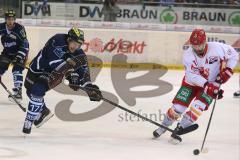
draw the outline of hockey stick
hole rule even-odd
[[[113,102],[103,97],[102,100],[109,103],[110,104],[111,104],[125,111],[145,120],[159,127],[163,128],[176,135],[182,135],[193,131],[197,129],[198,128],[198,124],[195,124],[190,126],[183,129],[178,132],[176,132],[173,130],[167,127],[149,119],[137,113],[127,109],[127,108],[120,106],[120,105]]]
[[[151,120],[152,119],[149,119],[141,115],[126,108],[121,106],[122,105],[117,104],[114,102],[107,99],[103,97],[101,99],[106,102],[123,110],[136,116],[151,123],[163,128],[167,130],[172,133],[174,132],[173,130],[156,122]],[[91,90],[91,88],[87,87],[85,87],[79,86],[81,90],[86,91]]]
[[[171,129],[156,122],[151,120],[152,119],[149,119],[141,115],[126,108],[121,106],[120,105],[113,102],[103,97],[102,96],[102,100],[121,109],[129,113],[131,113],[131,114],[136,116],[153,124],[157,125],[157,126],[165,129],[168,130],[168,131],[173,133],[174,131]]]
[[[15,98],[7,88],[3,82],[1,80],[0,83],[2,86],[8,93],[12,98],[16,104],[20,107],[23,112],[26,112],[26,108],[23,107]]]
[[[206,131],[204,137],[201,148],[201,153],[203,150],[206,139],[210,126],[213,115],[215,109],[216,103],[218,96],[214,99],[214,101],[213,108],[210,116]]]
[[[182,130],[178,132],[175,131],[167,127],[149,119],[141,115],[121,106],[103,97],[101,99],[106,102],[119,108],[136,116],[153,124],[157,125],[159,127],[163,128],[167,130],[175,135],[180,138],[180,137],[176,135],[180,135],[188,133],[197,129],[198,127],[198,125],[196,124],[193,125],[183,129],[184,130]],[[83,87],[79,85],[78,87],[82,90],[84,91],[88,91],[93,89],[94,88],[84,87]],[[29,67],[24,67],[27,69],[29,69]]]
[[[203,141],[201,147],[200,151],[197,149],[194,150],[195,153],[196,151],[196,155],[200,153],[198,152],[206,153],[209,151],[206,149],[204,149],[204,146],[206,139],[210,126],[213,115],[215,109],[217,98],[218,100],[218,94],[214,100],[214,102],[212,110],[208,123],[205,133]],[[219,88],[218,92],[219,91],[221,86],[220,84]]]
[[[176,137],[182,139],[177,135],[180,135],[188,133],[197,129],[198,127],[198,125],[193,125],[183,129],[183,130],[179,132],[175,132],[175,131],[163,125],[156,122],[141,115],[126,108],[110,100],[103,97],[101,99],[106,102],[121,109],[138,117],[153,124],[157,126],[165,129],[175,135]],[[79,86],[81,90],[86,91],[90,90],[92,88]]]

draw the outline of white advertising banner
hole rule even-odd
[[[182,57],[184,50],[189,47],[188,39],[191,33],[192,32],[156,31],[142,31],[124,30],[102,29],[92,29],[82,28],[85,33],[85,42],[82,48],[86,53],[87,55],[91,55],[95,56],[99,58],[105,63],[111,63],[114,56],[117,55],[125,55],[126,61],[130,63],[155,63],[165,65],[182,65]],[[30,44],[29,60],[35,57],[50,37],[58,33],[66,33],[70,28],[56,27],[26,27],[27,36]],[[240,54],[240,38],[238,34],[227,34],[211,33],[207,33],[207,41],[215,41],[232,45]],[[119,59],[119,63],[121,63],[123,59]],[[2,45],[0,45],[0,52],[2,49]]]
[[[152,6],[132,5],[118,5],[119,8],[117,16],[117,22],[132,22],[145,23],[178,24],[190,24],[201,25],[240,26],[240,13],[239,9],[231,9],[209,8],[201,8],[179,7],[156,7]],[[87,20],[98,21],[103,21],[104,15],[102,10],[103,6],[102,4],[98,4],[62,3],[48,3],[45,7],[39,2],[22,2],[22,18],[43,19],[55,19],[76,20],[89,21]]]

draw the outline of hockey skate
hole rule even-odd
[[[51,112],[46,106],[46,108],[45,107],[41,113],[40,113],[38,118],[36,118],[38,119],[34,121],[34,125],[38,128],[40,127],[51,118],[55,115],[52,113]]]
[[[12,97],[10,94],[8,97],[11,102],[14,102],[13,98],[14,98],[19,102],[23,101],[22,100],[22,88],[14,88],[12,89],[13,91]]]
[[[176,133],[181,132],[183,129],[179,124],[178,122],[176,129],[175,127],[173,134],[172,132],[170,139],[169,140],[170,143],[175,144],[175,145],[180,143],[182,140],[179,136],[176,136]]]
[[[158,138],[167,131],[166,130],[166,129],[160,127],[153,132],[153,136],[154,138]],[[164,119],[162,123],[162,125],[166,126],[167,127],[172,125],[173,121],[172,120],[168,118],[168,116],[164,114]]]
[[[161,128],[156,129],[153,133],[153,137],[155,138],[159,138],[160,136],[166,132],[166,129],[159,127]]]
[[[23,128],[22,132],[25,134],[30,134],[31,132],[31,130],[32,122],[28,120],[26,120],[25,119]]]
[[[240,98],[240,90],[238,91],[237,91],[232,95],[236,98]]]

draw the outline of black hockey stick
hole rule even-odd
[[[125,111],[145,120],[153,124],[157,125],[157,126],[165,129],[172,133],[176,134],[177,135],[182,135],[193,131],[197,129],[198,128],[198,124],[194,124],[179,131],[180,132],[173,132],[175,131],[171,129],[154,121],[152,121],[152,120],[145,117],[137,113],[127,109],[127,108],[120,106],[120,105],[113,102],[103,97],[102,100],[111,104]]]
[[[3,87],[8,93],[14,101],[21,109],[23,112],[26,112],[26,108],[23,107],[15,98],[7,88],[3,82],[1,80],[0,83]]]
[[[121,109],[138,117],[155,125],[159,127],[163,128],[177,136],[177,137],[181,139],[178,135],[180,135],[188,133],[193,131],[197,129],[199,125],[195,124],[185,128],[179,132],[175,132],[175,131],[163,125],[156,122],[141,115],[126,108],[118,104],[117,104],[114,102],[103,97],[101,99],[106,102]],[[79,86],[81,90],[86,91],[93,89],[91,88]]]
[[[203,150],[206,139],[210,126],[213,115],[215,109],[216,103],[218,96],[214,99],[214,102],[211,114],[209,120],[206,131],[204,137],[201,147],[201,150],[199,151],[203,152]]]
[[[145,117],[137,113],[127,109],[127,108],[120,106],[120,105],[113,102],[103,97],[102,96],[102,100],[121,109],[132,114],[149,122],[167,130],[175,135],[180,138],[180,137],[176,135],[180,135],[188,133],[193,131],[197,129],[198,127],[198,125],[196,124],[190,126],[181,130],[182,131],[176,132],[173,130],[152,120]],[[85,87],[79,86],[80,89],[84,91],[92,90],[92,88]],[[26,67],[24,68],[29,69],[29,67]]]
[[[205,133],[203,141],[201,147],[200,151],[197,149],[193,150],[198,152],[195,154],[197,154],[201,153],[199,152],[206,153],[209,151],[206,149],[204,149],[204,146],[206,139],[210,126],[212,119],[216,104],[218,98],[218,94],[214,100],[214,102],[212,110],[208,123]],[[219,87],[218,93],[220,90],[221,84]]]

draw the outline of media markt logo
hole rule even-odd
[[[233,12],[229,15],[228,22],[230,25],[235,25],[240,26],[240,11],[237,11]]]
[[[174,10],[171,8],[166,8],[168,9],[164,9],[160,14],[160,22],[169,24],[176,24],[178,19],[178,17]]]

